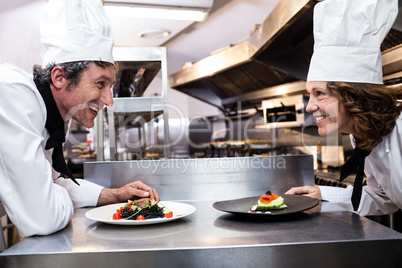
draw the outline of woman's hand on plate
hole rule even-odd
[[[316,186],[302,186],[298,187],[293,187],[284,194],[303,195],[308,197],[315,198],[321,200],[322,198],[320,188]]]

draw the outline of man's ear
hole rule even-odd
[[[61,89],[66,86],[67,86],[68,82],[65,76],[65,70],[60,66],[56,66],[52,69],[51,74],[52,83],[56,89]]]

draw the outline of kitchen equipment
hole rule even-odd
[[[301,94],[293,96],[273,99],[267,100],[262,101],[262,105],[264,121],[265,125],[261,126],[257,126],[257,128],[268,128],[291,127],[297,127],[302,125],[305,121],[305,108],[308,102],[308,98]]]
[[[167,70],[166,47],[114,47],[113,54],[115,60],[122,67],[117,74],[116,84],[114,88],[114,93],[113,106],[107,108],[107,113],[109,128],[109,144],[110,160],[121,160],[119,154],[125,151],[126,147],[131,145],[125,139],[120,137],[120,133],[127,128],[137,128],[140,139],[141,154],[144,158],[146,149],[146,135],[145,131],[147,123],[161,115],[163,116],[164,128],[163,132],[165,144],[160,146],[163,150],[166,157],[170,157],[170,146],[168,121],[169,123],[167,96]],[[97,124],[97,160],[101,161],[105,160],[104,150],[106,146],[105,143],[104,111],[103,110],[98,113],[96,124]],[[143,96],[145,91],[153,80],[156,80],[160,95],[148,97]],[[160,71],[161,79],[154,79]]]

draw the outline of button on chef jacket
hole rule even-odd
[[[96,206],[102,187],[93,183],[79,179],[80,187],[69,179],[58,178],[60,174],[52,168],[52,150],[45,150],[45,145],[49,135],[45,127],[46,119],[46,106],[30,75],[18,67],[3,63],[0,67],[0,128],[1,132],[0,145],[0,198],[10,219],[17,228],[21,236],[44,235],[55,232],[65,227],[71,219],[75,208],[90,206]]]

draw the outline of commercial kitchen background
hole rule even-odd
[[[339,168],[352,150],[347,136],[320,137],[317,133],[313,119],[304,109],[307,101],[304,83],[312,50],[312,12],[315,1],[297,0],[285,3],[278,0],[213,0],[129,1],[105,0],[105,8],[118,3],[135,3],[141,6],[151,4],[172,9],[178,6],[187,9],[203,10],[207,16],[202,21],[182,20],[176,16],[172,19],[128,17],[109,13],[115,38],[115,47],[126,49],[149,47],[166,47],[166,60],[159,65],[167,67],[167,78],[160,72],[145,83],[145,90],[134,97],[160,97],[163,83],[167,83],[166,109],[169,120],[161,114],[153,114],[136,125],[131,114],[115,125],[115,134],[108,133],[108,115],[92,130],[84,129],[73,122],[65,153],[71,167],[78,176],[83,174],[82,166],[84,161],[210,157],[264,155],[313,154],[317,172],[323,167]],[[40,14],[46,0],[18,0],[0,2],[0,62],[14,63],[30,73],[33,65],[41,63],[41,49],[39,29]],[[384,79],[389,84],[399,83],[401,66],[399,53],[402,35],[398,28],[400,16],[382,46],[383,53]],[[101,129],[104,121],[105,126],[99,139],[97,129]],[[120,97],[115,87],[114,96]],[[118,61],[126,56],[123,52]],[[141,38],[146,34],[151,38]],[[274,114],[270,118],[266,113]]]
[[[323,165],[338,168],[349,155],[351,148],[347,136],[320,137],[317,133],[313,119],[304,109],[307,101],[304,83],[312,50],[312,11],[315,1],[296,0],[284,4],[277,0],[213,0],[129,1],[105,0],[104,5],[108,8],[118,2],[127,5],[132,2],[142,7],[151,4],[172,9],[178,6],[205,11],[206,17],[202,21],[182,20],[176,16],[172,19],[132,17],[109,13],[115,38],[115,47],[126,49],[148,47],[166,47],[166,60],[167,78],[160,72],[145,83],[145,91],[131,95],[143,97],[161,97],[163,83],[167,83],[168,87],[166,96],[168,124],[163,121],[167,118],[160,114],[153,114],[138,124],[132,123],[139,120],[131,115],[115,123],[115,133],[109,134],[107,113],[103,120],[106,125],[101,138],[95,129],[102,129],[101,122],[92,130],[84,129],[73,122],[69,141],[66,145],[66,155],[70,166],[78,176],[82,174],[84,161],[174,158],[189,158],[235,156],[298,154],[314,154],[315,169],[319,170]],[[18,0],[0,2],[0,62],[14,63],[30,73],[33,65],[41,63],[41,49],[39,29],[40,13],[47,0]],[[398,54],[401,37],[398,20],[382,48],[387,55],[383,55],[385,80],[399,84],[401,66]],[[115,97],[121,96],[114,88]],[[117,61],[125,57],[125,51]],[[270,119],[265,112],[273,114]],[[147,34],[150,38],[139,37]],[[297,99],[289,100],[290,95]]]
[[[104,156],[99,160],[98,133],[83,128],[73,123],[66,154],[70,166],[78,176],[83,175],[83,162],[102,160],[121,160],[175,158],[225,157],[271,155],[314,154],[316,183],[338,186],[345,186],[352,181],[339,185],[337,181],[339,168],[350,153],[351,148],[347,136],[341,137],[335,135],[328,137],[318,136],[314,123],[304,109],[306,102],[303,75],[307,73],[309,57],[312,51],[312,11],[315,1],[296,0],[287,2],[278,0],[177,0],[123,1],[105,0],[105,6],[118,2],[131,2],[172,6],[200,7],[208,12],[204,21],[146,18],[110,17],[115,38],[115,46],[125,48],[166,47],[166,57],[167,77],[158,72],[141,97],[161,96],[161,83],[168,82],[167,97],[169,123],[165,124],[163,116],[159,115],[139,127],[133,127],[129,120],[115,130],[119,133],[113,142],[118,143],[115,156],[109,149],[111,142],[105,130]],[[41,49],[39,29],[40,12],[46,2],[45,0],[0,1],[0,63],[14,63],[30,73],[33,65],[41,63]],[[209,97],[216,88],[208,89],[208,85],[223,84],[229,88],[237,76],[241,80],[244,74],[235,68],[240,66],[242,70],[249,68],[251,73],[256,71],[254,61],[247,59],[230,67],[227,75],[223,69],[181,84],[179,80],[187,79],[181,73],[207,61],[212,68],[215,64],[214,58],[227,54],[230,59],[236,58],[236,53],[231,56],[230,52],[240,51],[250,38],[258,43],[260,35],[266,34],[267,18],[273,29],[281,34],[288,29],[294,30],[303,29],[290,38],[288,33],[274,36],[272,40],[297,40],[296,47],[289,50],[288,44],[275,43],[270,39],[260,45],[261,55],[274,66],[263,66],[264,71],[254,82],[262,87],[247,91],[252,87],[245,82],[245,88],[240,88],[238,92],[215,92],[219,97],[224,95],[228,98],[221,102]],[[400,51],[402,35],[397,26],[400,21],[400,17],[383,45],[384,80],[389,84],[400,83],[402,64]],[[263,104],[272,100],[268,107],[285,114],[290,111],[283,108],[304,104],[302,108],[293,109],[290,119],[285,117],[288,124],[267,124]],[[282,3],[278,13],[291,15],[289,24],[282,16],[269,16]],[[170,139],[168,155],[165,150],[165,125],[168,125]],[[275,25],[275,18],[284,20],[284,25]],[[286,103],[290,94],[298,100]],[[150,34],[152,38],[140,38],[140,34]],[[269,45],[272,53],[263,51]],[[230,79],[223,81],[218,74]],[[192,94],[199,89],[202,95]],[[159,32],[163,37],[153,38]],[[141,138],[146,136],[146,142],[140,142]],[[211,77],[217,81],[209,81]],[[264,77],[271,81],[264,81]]]

